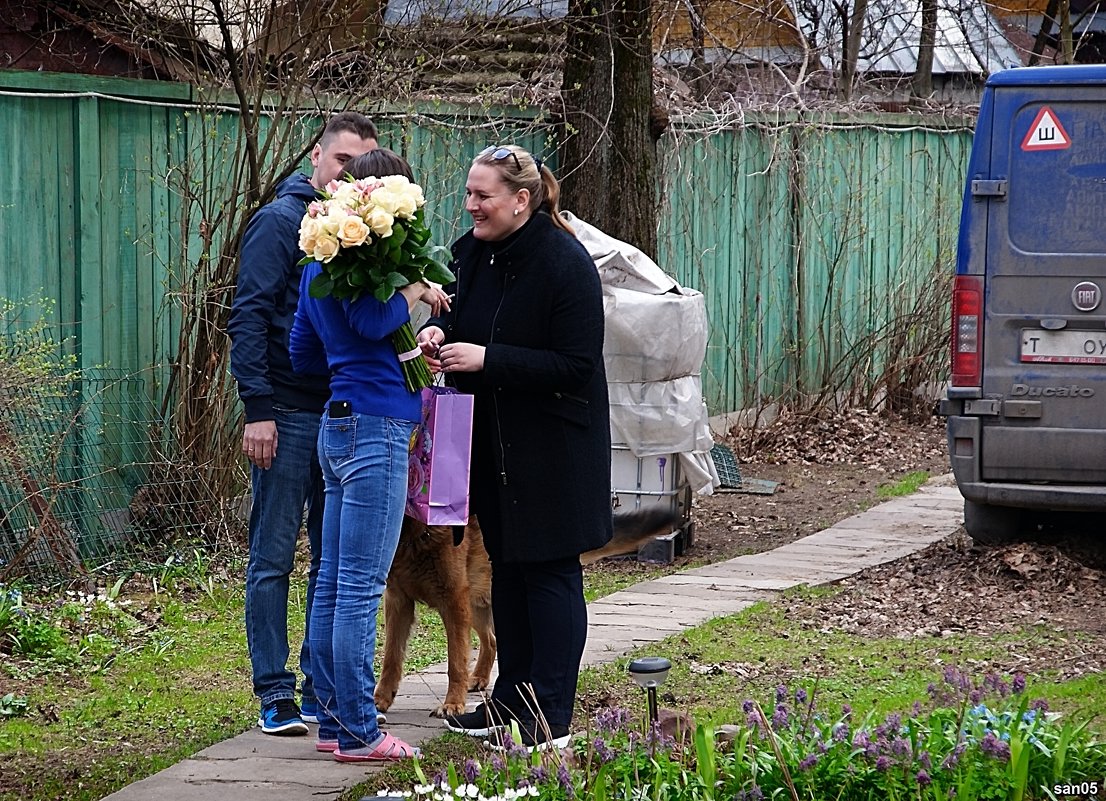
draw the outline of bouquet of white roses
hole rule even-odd
[[[450,257],[448,248],[433,245],[423,214],[425,199],[421,188],[402,175],[331,181],[320,191],[321,199],[310,203],[300,226],[299,246],[307,254],[301,263],[320,261],[322,272],[310,283],[310,296],[355,300],[365,293],[370,293],[381,302],[387,302],[398,288],[420,281],[447,284],[455,279],[446,265]],[[408,321],[391,336],[401,363],[408,389],[415,392],[432,382]]]

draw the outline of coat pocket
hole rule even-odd
[[[566,393],[557,392],[547,395],[539,396],[535,408],[540,412],[548,414],[578,426],[586,428],[590,426],[591,418],[589,401],[583,398]]]

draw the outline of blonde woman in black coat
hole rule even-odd
[[[506,742],[511,718],[518,721],[524,747],[536,749],[567,743],[587,625],[579,554],[603,545],[611,538],[609,405],[602,353],[604,326],[602,292],[595,264],[558,213],[559,185],[549,169],[522,148],[512,145],[487,148],[475,158],[466,181],[466,207],[474,227],[453,244],[455,284],[445,289],[457,296],[448,315],[430,320],[418,338],[431,367],[445,372],[453,386],[476,397],[470,498],[493,566],[492,604],[498,647],[499,675],[489,701],[472,712],[446,719],[450,729]]]

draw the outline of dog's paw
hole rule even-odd
[[[442,718],[449,716],[459,715],[465,713],[465,703],[444,703],[434,709],[431,713],[431,717]]]
[[[380,693],[374,694],[374,704],[379,712],[386,712],[391,706],[396,696],[395,692],[388,694]]]
[[[471,684],[469,688],[469,692],[475,692],[488,690],[491,686],[491,682],[490,677],[473,677]]]

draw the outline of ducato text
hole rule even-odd
[[[1077,397],[1088,398],[1095,396],[1095,389],[1075,385],[1055,387],[1035,387],[1019,383],[1014,384],[1010,393],[1012,397]]]

